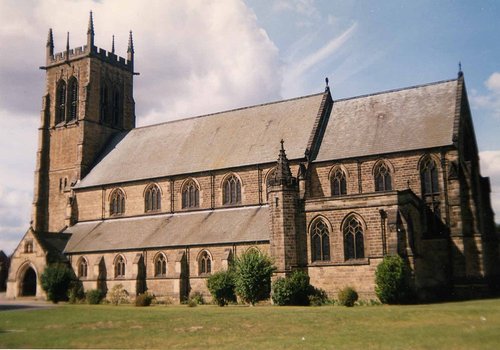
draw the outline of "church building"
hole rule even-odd
[[[332,297],[346,285],[357,289],[361,299],[375,299],[375,270],[385,256],[399,254],[410,264],[416,294],[421,298],[485,295],[499,279],[499,243],[490,206],[490,180],[480,174],[477,144],[462,71],[454,79],[334,101],[327,81],[325,90],[312,95],[137,128],[133,94],[134,50],[131,32],[126,58],[96,47],[91,12],[85,46],[70,49],[69,39],[63,52],[55,53],[51,29],[46,44],[46,86],[41,115],[31,224],[11,258],[6,297],[34,296],[44,298],[40,277],[47,265],[60,260],[69,263],[86,290],[99,289],[105,292],[120,283],[132,297],[147,290],[157,296],[180,301],[197,291],[210,298],[205,282],[210,274],[228,268],[234,258],[251,249],[271,256],[277,268],[276,276],[285,276],[298,269],[308,272],[312,286],[324,289]]]

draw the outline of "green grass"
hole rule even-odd
[[[216,306],[200,306],[193,308],[185,306],[155,306],[144,308],[137,308],[133,306],[87,305],[62,305],[54,308],[29,311],[0,311],[0,348],[128,348],[221,349],[344,349],[402,349],[496,349],[500,348],[500,299],[411,306],[361,306],[350,308],[335,306],[312,307],[234,306],[221,308]]]

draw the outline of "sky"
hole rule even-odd
[[[325,77],[329,77],[333,98],[337,99],[456,78],[460,61],[464,73],[480,154],[482,175],[491,177],[493,207],[500,221],[500,1],[423,0],[419,1],[391,0],[340,1],[334,0],[176,0],[154,1],[102,0],[98,1],[24,0],[1,0],[0,6],[0,250],[11,253],[29,227],[40,111],[45,90],[45,73],[37,68],[45,64],[45,47],[48,29],[53,27],[56,53],[65,50],[66,33],[70,31],[70,47],[85,45],[89,10],[94,11],[95,45],[110,50],[112,35],[115,35],[116,54],[125,57],[129,30],[133,30],[135,51],[135,70],[141,74],[135,77],[134,90],[138,126],[305,95],[323,91]]]

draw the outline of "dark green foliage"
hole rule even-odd
[[[317,288],[310,286],[309,296],[308,297],[309,301],[309,305],[314,306],[319,306],[327,304],[329,301],[327,293],[323,289]]]
[[[189,297],[188,304],[192,302],[193,302],[198,305],[203,305],[205,302],[203,296],[204,295],[200,292],[196,291],[196,292],[191,293]]]
[[[338,296],[338,300],[340,305],[350,307],[354,306],[355,303],[358,299],[358,295],[356,291],[351,287],[346,287],[339,291]]]
[[[68,299],[69,303],[74,304],[82,302],[85,298],[85,295],[83,287],[81,281],[76,279],[71,282],[69,287],[68,294]]]
[[[41,277],[42,288],[46,291],[48,299],[55,303],[62,301],[68,300],[68,290],[71,282],[76,278],[74,275],[73,271],[69,268],[67,264],[59,263],[55,263],[47,266],[44,271]]]
[[[154,296],[148,293],[138,294],[135,300],[135,306],[143,307],[148,306],[150,306],[154,298]]]
[[[266,255],[254,250],[250,250],[235,260],[235,280],[236,292],[244,302],[249,303],[252,305],[261,300],[268,299],[270,294],[271,286],[271,277],[275,269],[275,268],[270,258]]]
[[[207,281],[207,286],[216,304],[220,306],[224,306],[231,302],[235,302],[236,300],[235,290],[234,273],[230,270],[226,271],[221,271],[214,274],[209,277]]]
[[[86,292],[86,299],[88,304],[99,304],[103,298],[104,296],[102,292],[98,289],[94,289]]]
[[[272,296],[273,302],[277,305],[309,305],[309,296],[314,287],[310,286],[309,281],[309,277],[306,272],[298,271],[294,271],[288,278],[278,278],[273,284],[273,292]]]
[[[411,295],[410,280],[410,271],[404,260],[398,255],[386,256],[378,266],[376,272],[376,285],[375,289],[377,296],[382,303],[393,304],[399,304],[409,301]]]

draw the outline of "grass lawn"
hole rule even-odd
[[[54,308],[28,311],[0,311],[0,348],[116,348],[225,349],[341,349],[345,348],[356,349],[404,348],[415,349],[500,349],[500,299],[412,306],[361,306],[350,308],[335,306],[312,307],[234,306],[221,308],[216,306],[200,306],[192,308],[182,305],[157,306],[138,308],[133,306],[89,305],[62,305]]]

